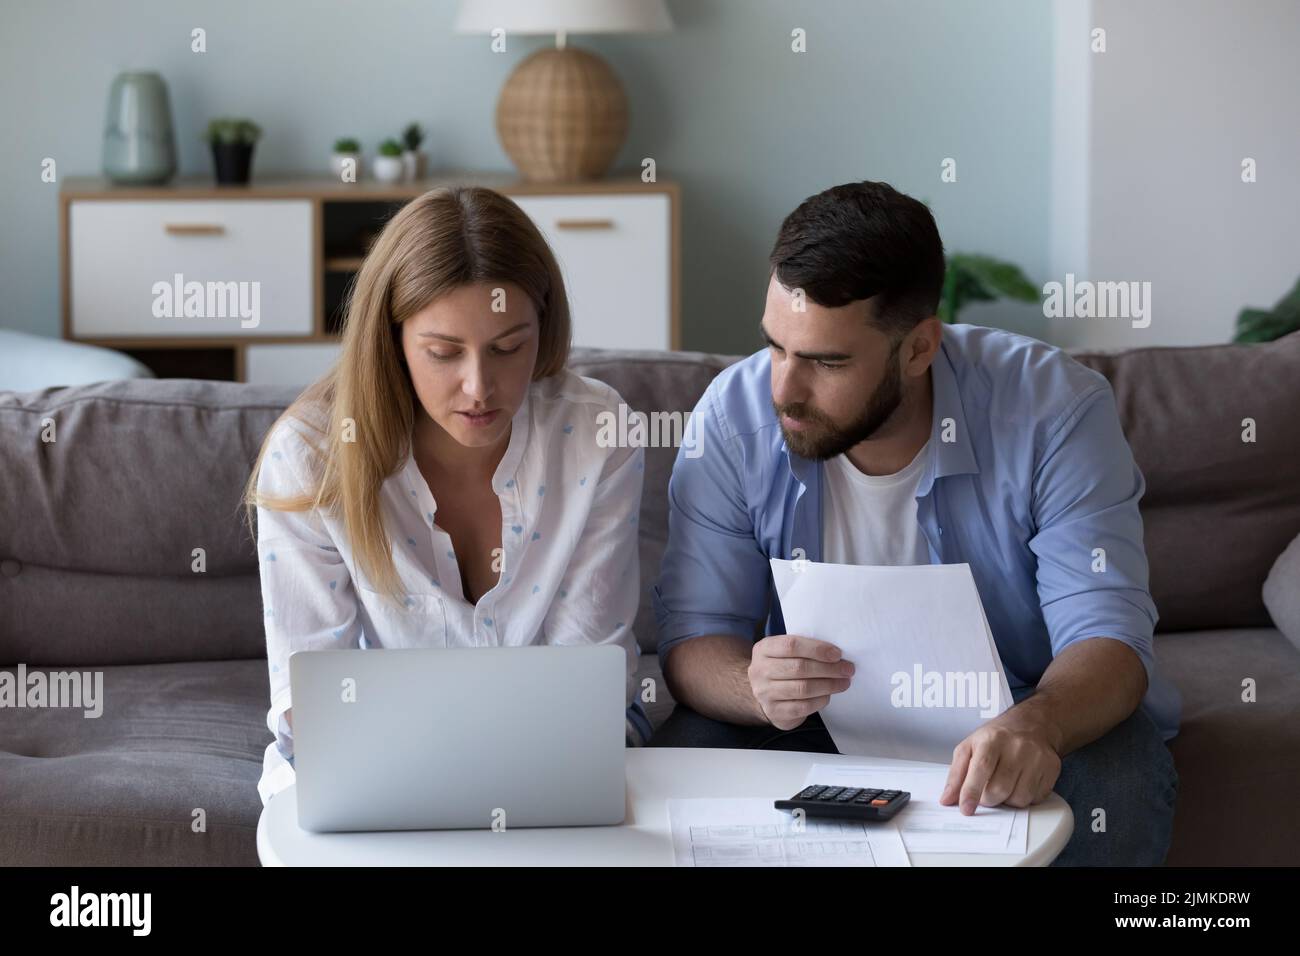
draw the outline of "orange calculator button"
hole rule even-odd
[[[876,806],[882,806],[886,805],[890,802],[885,799],[875,799],[871,801],[871,805]]]

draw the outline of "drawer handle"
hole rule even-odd
[[[555,221],[557,229],[585,230],[600,229],[614,229],[614,222],[610,219],[560,219]]]
[[[186,223],[168,223],[163,227],[168,235],[185,236],[212,235],[225,235],[225,226],[220,224]]]

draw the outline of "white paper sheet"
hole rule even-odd
[[[1012,706],[1014,702],[972,576],[967,564],[873,567],[774,559],[770,560],[787,632],[836,644],[856,668],[849,690],[834,695],[820,714],[839,752],[846,754],[949,763],[955,746],[983,723]]]
[[[1005,807],[978,807],[972,816],[963,815],[957,805],[947,806],[939,804],[939,796],[947,777],[945,768],[905,768],[865,764],[816,764],[808,773],[804,786],[820,785],[898,789],[911,793],[909,804],[890,820],[899,829],[906,851],[936,853],[1002,853],[1023,855],[1027,853],[1028,810]]]
[[[668,800],[668,806],[676,866],[907,866],[911,865],[898,828],[891,823],[865,823],[804,817],[801,830],[792,812],[776,810],[771,798]]]

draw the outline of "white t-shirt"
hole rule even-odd
[[[638,517],[644,473],[643,447],[601,447],[597,440],[602,412],[618,414],[621,398],[609,385],[566,371],[533,383],[512,421],[508,446],[491,482],[501,505],[503,565],[498,582],[473,605],[462,593],[460,569],[450,536],[435,524],[437,503],[411,454],[381,486],[380,503],[394,562],[406,595],[402,606],[394,605],[358,568],[340,519],[315,512],[286,512],[258,507],[258,547],[270,683],[268,727],[277,739],[267,747],[259,790],[263,803],[293,782],[292,735],[282,714],[291,707],[288,659],[292,652],[310,649],[511,646],[539,644],[617,644],[627,651],[627,700],[639,704],[635,674],[640,651],[631,627],[639,605]],[[274,496],[291,496],[309,490],[310,443],[320,445],[324,439],[296,420],[284,419],[276,428],[258,480],[258,491]]]
[[[863,474],[843,453],[824,462],[822,492],[822,561],[829,563],[880,566],[930,564],[928,545],[917,521],[916,492],[928,459],[929,445],[928,440],[909,465],[893,475],[873,476]]]

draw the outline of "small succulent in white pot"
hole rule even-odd
[[[353,138],[340,138],[335,142],[330,164],[331,172],[335,179],[347,182],[355,182],[360,179],[362,157],[359,141]]]
[[[388,184],[396,183],[402,180],[404,167],[402,159],[402,146],[396,139],[387,139],[380,144],[374,164],[374,175],[378,181]]]
[[[425,174],[425,156],[418,150],[424,139],[424,132],[418,124],[413,122],[403,130],[402,139],[404,148],[402,154],[402,159],[404,167],[403,175],[404,181],[411,182],[423,179]]]

